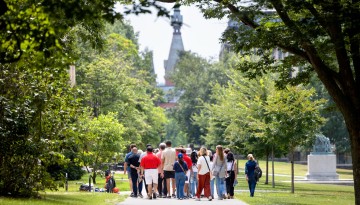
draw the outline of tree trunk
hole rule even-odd
[[[272,146],[272,187],[275,188],[275,182],[274,167],[274,146]]]
[[[268,180],[269,176],[268,177],[269,169],[269,153],[267,153],[266,158],[266,177],[265,184],[268,184]]]
[[[294,193],[294,149],[292,149],[291,152],[291,193]]]
[[[350,137],[351,143],[351,152],[352,156],[353,172],[354,183],[355,199],[355,203],[356,205],[360,205],[360,138],[360,129],[359,124],[360,126],[360,121],[358,121],[355,126],[347,125]]]
[[[96,183],[96,177],[97,175],[95,171],[93,171],[92,179],[93,181],[94,186]]]

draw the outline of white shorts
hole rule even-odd
[[[190,176],[190,171],[189,169],[186,173],[186,175],[188,178],[189,179],[184,182],[187,184],[189,184]]]
[[[145,169],[144,171],[146,184],[148,185],[153,183],[156,184],[158,183],[158,169]]]

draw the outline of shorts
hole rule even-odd
[[[129,179],[131,179],[131,171],[127,171],[128,180]]]
[[[167,179],[171,178],[175,178],[175,171],[168,171],[164,170],[164,178]]]
[[[186,175],[188,178],[189,179],[185,181],[185,184],[189,184],[190,176],[190,171],[189,169],[186,173]]]
[[[145,169],[144,172],[146,184],[148,185],[153,183],[156,184],[158,183],[158,170],[156,169]]]

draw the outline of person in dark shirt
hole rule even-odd
[[[131,172],[131,177],[133,188],[134,195],[132,196],[135,197],[140,196],[142,199],[142,183],[140,183],[138,182],[139,178],[139,175],[138,175],[140,163],[139,161],[140,155],[136,152],[138,152],[136,147],[135,146],[132,150],[132,155],[129,156],[127,160],[128,161],[128,165],[131,169],[130,174]]]
[[[176,195],[178,199],[182,200],[184,197],[184,187],[186,179],[186,173],[188,169],[187,165],[183,158],[183,154],[180,153],[176,156],[178,157],[178,161],[175,162],[174,166],[176,185],[176,189],[177,193]]]
[[[254,195],[256,185],[256,181],[254,173],[255,169],[257,165],[257,163],[254,158],[252,154],[248,154],[247,159],[248,157],[248,160],[245,165],[245,171],[246,179],[248,183],[250,193],[250,197],[253,197]]]

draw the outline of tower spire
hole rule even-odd
[[[165,73],[165,85],[170,86],[174,84],[168,79],[173,71],[177,61],[178,61],[179,57],[179,52],[184,51],[183,40],[182,42],[181,31],[181,27],[183,23],[183,17],[180,13],[180,9],[178,8],[174,8],[174,12],[171,16],[171,26],[172,26],[174,30],[169,54],[168,59],[164,61]]]

